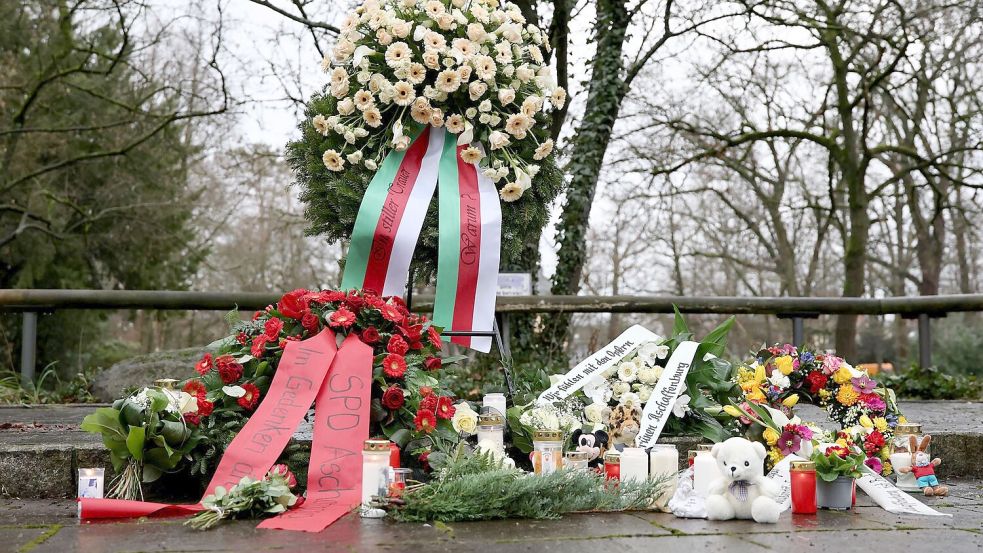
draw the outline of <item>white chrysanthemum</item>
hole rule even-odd
[[[542,110],[544,102],[543,98],[535,95],[531,95],[526,98],[521,105],[521,109],[523,113],[530,117],[535,116],[538,112]]]
[[[528,51],[531,59],[538,64],[543,64],[545,60],[541,50],[536,46],[529,46]]]
[[[546,158],[551,152],[553,148],[554,144],[552,139],[548,139],[537,147],[534,153],[534,160],[538,161]]]
[[[435,0],[429,0],[424,4],[423,8],[428,17],[435,18],[442,14],[446,12],[445,7],[441,1]]]
[[[445,50],[446,46],[446,40],[442,34],[431,31],[425,33],[423,39],[424,45],[426,50],[434,51],[438,54]]]
[[[658,381],[659,373],[655,368],[647,368],[639,370],[638,375],[638,379],[640,383],[647,384],[653,384]]]
[[[398,67],[408,62],[412,55],[408,45],[404,42],[395,42],[388,46],[386,50],[385,57],[387,64],[393,68]]]
[[[464,38],[457,38],[452,41],[452,48],[457,52],[466,57],[469,57],[475,54],[477,49],[475,44],[471,40]]]
[[[436,88],[441,91],[447,93],[451,93],[455,91],[459,88],[461,81],[459,73],[457,71],[448,69],[440,72],[438,75],[436,83]]]
[[[622,394],[619,400],[619,404],[631,406],[635,406],[640,408],[642,405],[642,401],[637,393],[633,392],[627,392]]]
[[[647,403],[652,395],[653,387],[643,385],[638,387],[637,393],[639,398],[642,403]]]
[[[343,170],[344,166],[344,161],[339,153],[333,149],[329,149],[323,154],[322,159],[323,163],[329,170],[337,172]]]
[[[561,87],[556,87],[553,91],[550,98],[550,102],[555,108],[559,109],[563,107],[566,101],[566,91]]]
[[[461,157],[464,162],[473,164],[478,163],[482,160],[484,156],[481,151],[481,150],[475,147],[470,147],[465,149],[461,153]]]
[[[426,77],[426,70],[425,66],[419,63],[412,63],[408,66],[406,79],[411,83],[415,85],[422,84]]]
[[[330,130],[330,127],[327,122],[326,118],[323,115],[319,114],[312,117],[312,124],[315,129],[319,134],[323,135],[327,135]]]
[[[413,103],[416,97],[413,85],[405,81],[398,81],[393,87],[393,99],[394,103],[400,106],[407,106]]]
[[[634,364],[630,362],[624,362],[620,364],[619,363],[617,371],[618,377],[622,382],[634,382],[638,376],[638,367]]]
[[[499,193],[501,199],[506,202],[513,202],[521,198],[524,191],[523,187],[517,183],[511,182],[503,186]]]

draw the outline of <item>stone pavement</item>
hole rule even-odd
[[[234,521],[203,533],[181,525],[181,518],[79,524],[73,500],[0,500],[0,551],[13,553],[42,552],[64,553],[185,552],[349,551],[354,552],[521,552],[604,553],[641,552],[784,551],[835,552],[864,551],[941,551],[951,553],[983,551],[983,484],[979,481],[952,481],[952,496],[925,502],[953,517],[900,516],[891,514],[872,504],[862,492],[858,492],[858,506],[851,512],[822,511],[815,516],[784,514],[777,525],[759,525],[749,521],[714,522],[680,519],[667,514],[643,512],[571,515],[556,521],[519,520],[440,524],[400,524],[379,520],[366,520],[350,515],[320,534],[258,530],[254,521]]]

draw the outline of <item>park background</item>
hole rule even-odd
[[[557,111],[552,129],[568,185],[551,210],[552,221],[541,236],[524,236],[524,265],[502,269],[532,273],[537,294],[719,296],[891,297],[979,292],[983,171],[983,22],[977,2],[865,0],[813,1],[521,0],[524,15],[550,33],[558,82],[571,92],[570,109]],[[337,0],[14,0],[0,8],[0,288],[48,288],[278,292],[300,287],[337,287],[343,246],[306,234],[305,208],[283,155],[286,142],[297,137],[305,100],[327,81],[319,66],[352,2]],[[42,314],[38,337],[39,383],[23,391],[18,374],[21,316],[0,313],[0,396],[6,402],[87,401],[102,369],[135,356],[187,349],[189,358],[228,330],[223,312],[71,311]],[[901,394],[925,397],[977,397],[983,330],[976,312],[932,320],[935,371],[917,370],[915,322],[894,316],[824,316],[807,322],[806,343],[835,350],[855,363],[891,363]],[[511,326],[517,370],[555,374],[634,323],[668,333],[672,319],[663,315],[585,314],[568,317],[517,316]],[[729,339],[729,355],[740,358],[767,342],[791,340],[788,320],[740,315]],[[472,395],[496,384],[493,356],[462,368],[457,392]],[[722,316],[689,316],[697,335],[721,322]]]

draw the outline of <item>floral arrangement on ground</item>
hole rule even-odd
[[[494,0],[367,0],[345,19],[335,48],[321,65],[331,81],[308,102],[300,140],[288,144],[288,158],[294,169],[312,234],[322,234],[332,241],[349,238],[368,183],[389,152],[406,150],[417,132],[425,126],[442,127],[457,137],[462,161],[479,164],[484,175],[496,183],[503,203],[502,264],[518,261],[526,236],[538,236],[548,219],[547,207],[559,192],[563,180],[554,162],[553,141],[549,136],[550,110],[565,106],[566,92],[556,85],[548,60],[550,49],[545,33],[527,22],[516,4]],[[423,274],[435,273],[438,239],[435,203],[427,215],[414,260]]]
[[[439,356],[442,345],[439,332],[426,317],[409,312],[400,298],[334,290],[312,291],[301,289],[284,294],[277,304],[255,313],[250,321],[239,321],[237,312],[231,335],[210,345],[195,367],[197,375],[173,388],[167,383],[141,389],[86,417],[81,429],[101,434],[117,475],[108,496],[130,499],[142,497],[142,483],[153,482],[166,473],[184,472],[204,480],[213,470],[225,449],[264,397],[287,341],[308,339],[327,325],[340,336],[354,335],[373,348],[372,434],[389,438],[422,465],[433,452],[451,452],[460,439],[451,422],[456,407],[439,381],[445,359]]]

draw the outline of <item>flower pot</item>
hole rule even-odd
[[[821,508],[837,510],[847,510],[851,508],[852,504],[852,500],[854,479],[846,476],[841,476],[830,483],[821,479],[817,481],[817,505]]]

